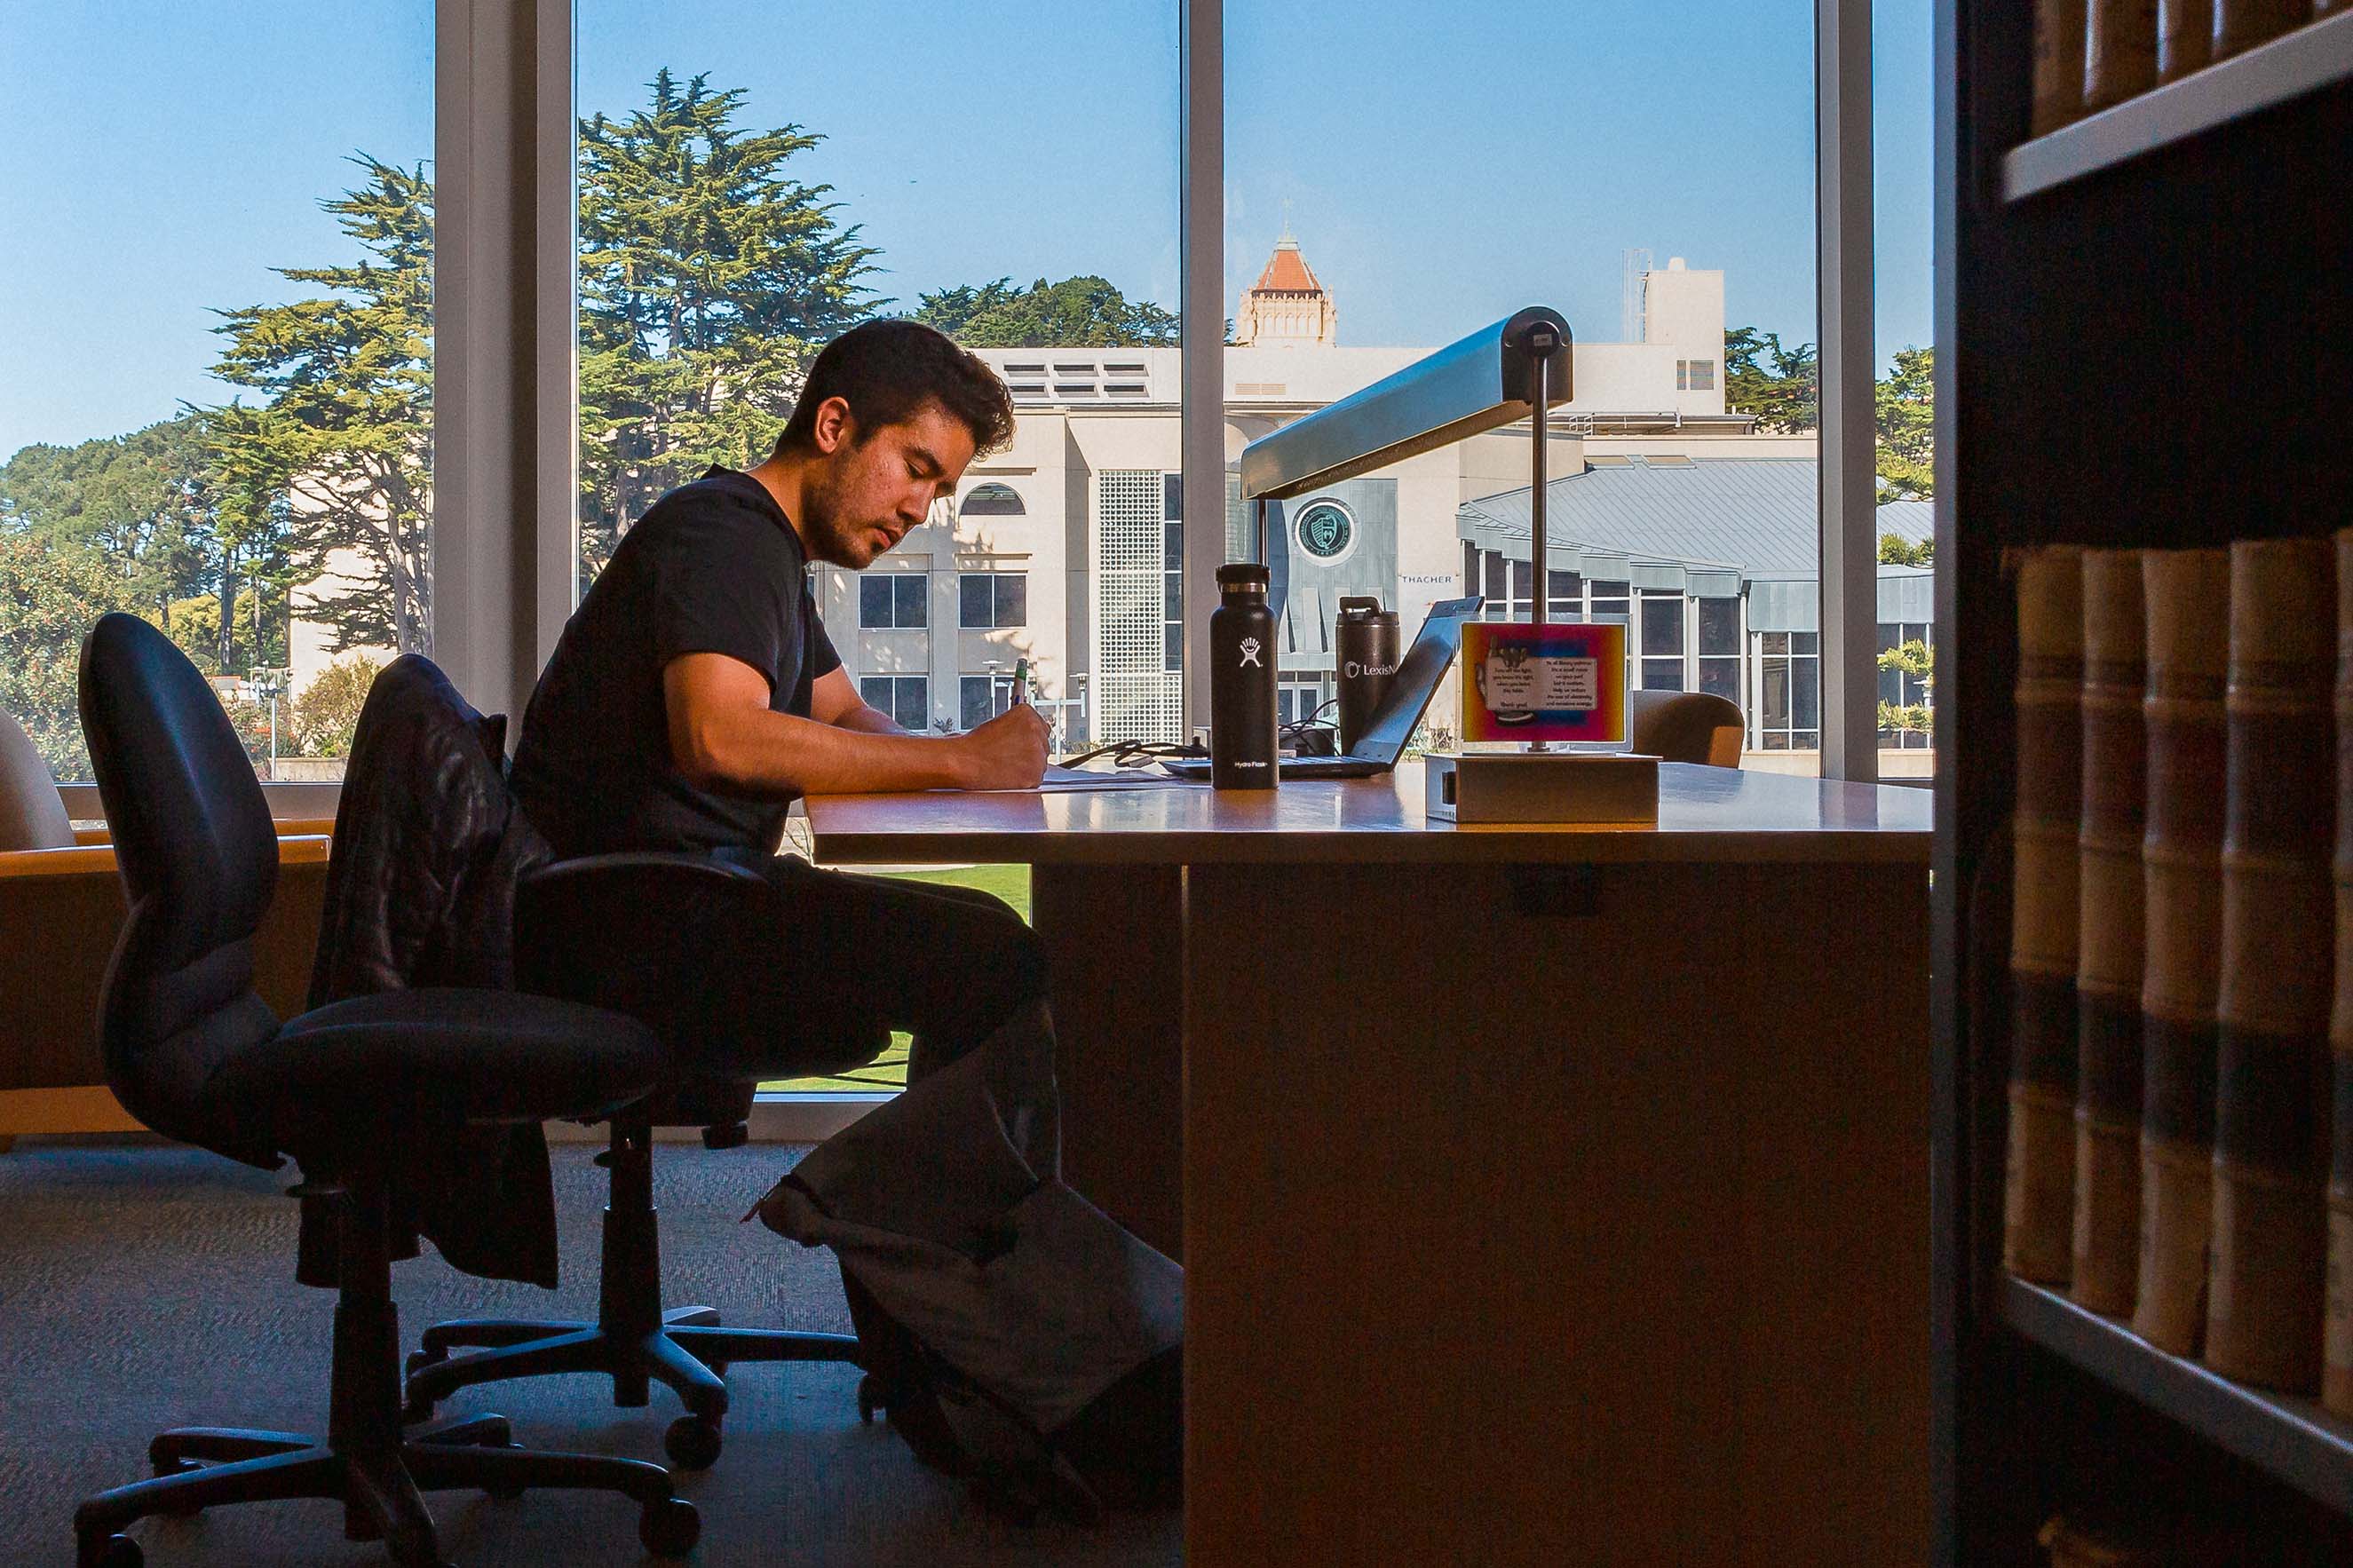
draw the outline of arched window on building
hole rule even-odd
[[[1026,509],[1018,494],[1011,487],[999,483],[985,483],[975,488],[959,504],[958,510],[961,516],[1025,516]]]

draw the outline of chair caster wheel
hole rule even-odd
[[[878,1411],[886,1408],[883,1387],[872,1373],[861,1376],[857,1392],[857,1403],[861,1424],[871,1425]]]
[[[666,1430],[664,1440],[665,1452],[674,1465],[688,1471],[708,1469],[721,1457],[723,1442],[723,1431],[719,1421],[706,1416],[689,1415],[675,1419]]]
[[[404,1363],[406,1375],[412,1376],[425,1369],[446,1362],[448,1358],[446,1352],[421,1349],[408,1353]]]
[[[85,1541],[78,1555],[82,1568],[143,1568],[143,1552],[137,1543],[125,1535],[117,1533],[96,1542]]]
[[[692,1502],[674,1497],[648,1502],[641,1512],[638,1532],[641,1543],[649,1553],[659,1558],[681,1558],[691,1552],[700,1538],[700,1516]]]

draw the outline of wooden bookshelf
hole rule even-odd
[[[2353,1563],[2353,1425],[2155,1352],[2120,1325],[2000,1272],[2008,1067],[2008,835],[2015,779],[2016,607],[2005,562],[2038,544],[2159,548],[2221,545],[2238,538],[2325,534],[2353,521],[2353,455],[2335,358],[2353,326],[2353,17],[2335,16],[2048,136],[2030,139],[2031,8],[2010,0],[1950,0],[1937,9],[1937,721],[1933,984],[1939,1544],[1943,1568],[2030,1568],[2048,1562],[2034,1535],[2054,1512],[2177,1509],[2257,1540],[2264,1562]]]
[[[2003,162],[2003,193],[2011,202],[2031,196],[2171,143],[2196,138],[2242,116],[2281,104],[2353,75],[2353,11],[2337,14],[2012,148]]]

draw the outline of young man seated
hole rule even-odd
[[[822,350],[771,457],[746,473],[720,468],[661,497],[628,531],[569,622],[527,708],[512,777],[525,812],[563,857],[647,849],[712,853],[758,869],[779,891],[783,927],[756,944],[772,956],[776,995],[791,998],[796,1026],[862,1037],[883,1026],[913,1033],[913,1078],[970,1049],[1044,988],[1043,961],[1032,933],[1003,902],[979,891],[826,871],[777,853],[789,805],[801,794],[1034,787],[1045,768],[1047,724],[1023,704],[961,736],[911,735],[861,700],[823,629],[807,578],[812,560],[862,570],[949,497],[968,463],[1010,440],[1014,417],[1006,387],[984,363],[929,327],[884,320],[854,328]]]

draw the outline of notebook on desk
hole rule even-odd
[[[1481,609],[1483,598],[1472,595],[1434,602],[1379,706],[1350,752],[1336,756],[1288,758],[1280,761],[1280,778],[1286,780],[1359,778],[1391,772],[1411,738],[1461,646],[1462,621]],[[1211,764],[1204,759],[1165,760],[1162,764],[1174,776],[1193,780],[1209,779]]]

